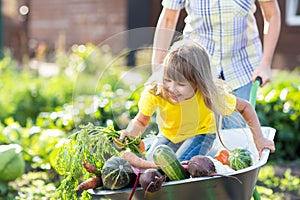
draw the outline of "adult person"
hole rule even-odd
[[[167,50],[171,43],[179,17],[181,9],[186,9],[187,15],[185,19],[185,27],[182,36],[192,38],[204,46],[211,58],[212,67],[215,67],[220,75],[224,78],[229,86],[234,90],[236,95],[245,99],[249,99],[249,94],[252,82],[259,76],[262,78],[262,87],[271,80],[271,66],[274,53],[279,36],[281,23],[280,12],[277,0],[258,0],[263,15],[264,23],[263,46],[260,39],[258,28],[254,15],[256,9],[255,0],[228,0],[224,1],[220,0],[162,0],[163,9],[159,17],[154,37],[152,63],[152,72],[158,71],[160,67]]]
[[[258,0],[263,16],[264,22],[263,45],[259,35],[259,31],[254,14],[256,10],[255,0],[162,0],[163,9],[159,17],[154,37],[152,61],[152,72],[155,73],[161,68],[161,64],[166,53],[172,41],[180,13],[181,9],[185,9],[187,13],[185,20],[185,26],[183,32],[183,36],[197,41],[206,49],[211,58],[211,62],[212,68],[216,69],[216,75],[223,78],[238,97],[249,100],[250,92],[253,81],[258,77],[262,78],[261,88],[272,79],[271,66],[274,53],[279,36],[281,23],[280,12],[277,0]],[[234,122],[229,125],[233,118],[241,119],[235,112],[235,116],[225,122],[225,128],[236,127]]]

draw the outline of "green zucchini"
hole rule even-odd
[[[161,170],[167,175],[170,180],[180,180],[185,179],[189,177],[188,173],[183,167],[180,163],[176,156],[175,152],[169,147],[166,145],[160,145],[154,150],[153,159],[156,165],[158,165]]]

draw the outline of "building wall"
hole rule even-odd
[[[13,48],[14,55],[19,55],[16,57],[21,57],[25,50],[27,36],[29,41],[28,45],[30,49],[35,48],[42,43],[46,44],[48,48],[56,48],[61,34],[65,37],[66,50],[73,44],[84,44],[88,42],[96,44],[101,44],[108,39],[110,39],[109,44],[113,49],[122,49],[126,45],[126,34],[123,38],[118,36],[113,38],[115,34],[119,34],[123,31],[126,31],[128,26],[128,0],[54,0],[50,1],[44,0],[2,0],[3,4],[3,14],[7,15],[6,11],[14,10],[14,16],[4,20],[4,39],[5,45]],[[285,18],[286,0],[278,0],[282,16],[282,25],[281,32],[274,58],[273,69],[292,69],[300,65],[300,42],[299,38],[300,32],[300,26],[288,26],[285,22]],[[151,27],[155,27],[161,10],[161,0],[151,0],[149,10],[150,16],[149,23]],[[30,11],[25,21],[25,15],[21,20],[18,14],[18,9],[24,2],[29,4]],[[182,29],[184,25],[183,21],[186,14],[183,10],[176,30]],[[256,14],[257,20],[260,30],[262,30],[262,19],[260,9],[258,9]],[[5,5],[9,3],[15,2],[13,6],[8,10]],[[130,0],[133,3],[140,0]],[[129,12],[133,12],[139,8],[137,8]],[[133,17],[132,20],[137,19]]]
[[[13,57],[19,61],[21,61],[22,57],[22,54],[26,53],[26,38],[25,27],[23,22],[23,18],[19,15],[18,10],[18,6],[17,2],[9,0],[2,0],[2,27],[0,28],[1,32],[3,29],[3,39],[4,47],[6,47],[10,48],[10,52]]]
[[[274,57],[272,65],[273,70],[274,69],[293,69],[297,67],[300,67],[300,26],[291,26],[287,25],[285,16],[286,14],[285,9],[286,11],[286,0],[278,0],[281,12],[281,30],[279,38]],[[256,13],[257,22],[261,33],[262,33],[263,21],[261,11],[258,9]]]
[[[120,32],[126,30],[126,11],[126,0],[56,0],[31,0],[29,2],[30,12],[28,18],[28,35],[30,43],[33,46],[40,43],[46,43],[51,48],[55,48],[61,36],[65,39],[66,48],[67,48],[74,44],[84,44],[90,42],[96,44],[98,44],[115,34]],[[114,45],[123,45],[119,43]]]

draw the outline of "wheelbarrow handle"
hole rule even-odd
[[[257,91],[258,87],[262,84],[262,79],[259,75],[258,78],[257,76],[253,84],[252,85],[250,93],[250,97],[249,101],[251,105],[255,108],[256,103],[256,99]]]

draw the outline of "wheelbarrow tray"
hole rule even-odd
[[[229,150],[239,147],[246,148],[252,152],[254,159],[254,164],[250,167],[240,170],[234,172],[226,173],[226,175],[234,176],[239,179],[241,183],[235,179],[221,176],[205,177],[192,178],[176,181],[165,182],[160,190],[154,193],[146,192],[140,187],[137,188],[132,199],[137,200],[182,200],[186,199],[217,200],[221,199],[224,200],[250,200],[252,196],[260,168],[268,162],[269,150],[265,149],[262,153],[261,158],[258,160],[258,154],[254,145],[252,135],[249,128],[240,128],[238,129],[221,130],[221,135],[222,141]],[[96,199],[106,198],[114,200],[128,200],[132,191],[132,187],[119,190],[88,190],[95,200]],[[269,127],[262,127],[263,133],[266,138],[273,140],[275,135],[276,129]],[[222,146],[219,140],[217,138],[209,155],[214,156],[215,154]]]

